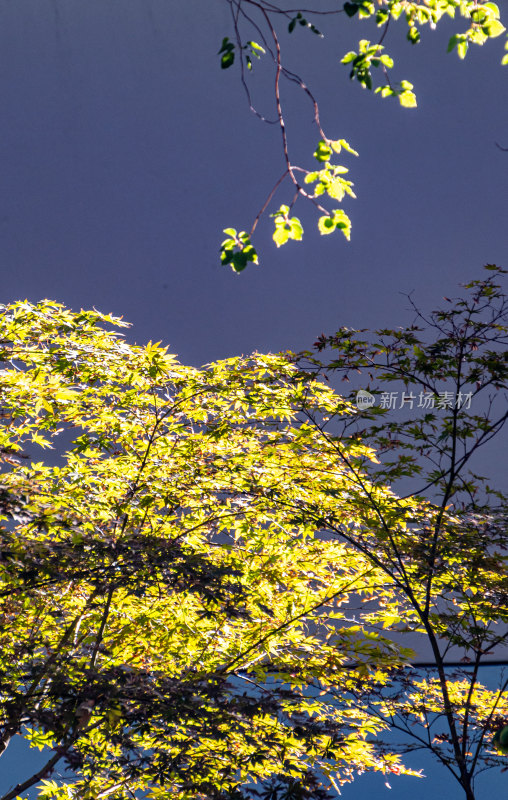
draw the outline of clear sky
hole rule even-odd
[[[393,78],[413,81],[419,102],[417,110],[402,109],[396,100],[382,100],[349,81],[340,57],[365,34],[360,23],[342,18],[327,24],[325,40],[300,30],[286,38],[288,65],[303,74],[321,104],[323,126],[331,138],[346,138],[361,155],[347,160],[358,197],[346,204],[354,226],[350,244],[339,234],[320,238],[313,213],[299,207],[306,231],[303,244],[290,243],[278,251],[270,238],[270,220],[261,222],[256,243],[262,263],[237,276],[219,264],[218,251],[224,227],[248,228],[282,168],[279,131],[258,121],[248,110],[235,70],[220,71],[217,53],[223,36],[231,35],[227,4],[222,0],[3,0],[0,4],[0,239],[3,253],[2,302],[49,297],[75,308],[94,306],[132,321],[131,341],[163,340],[184,362],[195,364],[245,352],[309,348],[322,331],[330,333],[341,325],[368,327],[405,325],[412,318],[403,294],[411,292],[422,309],[438,306],[443,295],[455,295],[457,284],[478,276],[485,262],[508,267],[508,154],[496,148],[495,141],[508,146],[508,67],[500,67],[504,36],[482,48],[472,47],[465,62],[445,53],[452,22],[441,32],[425,31],[421,45],[411,48],[400,29],[386,44],[396,59]],[[364,776],[342,794],[356,800],[379,795],[393,800],[461,797],[442,771],[423,762],[428,780],[392,779],[390,792],[379,777]],[[310,106],[297,89],[284,88],[290,145],[298,160],[310,166],[317,137]],[[273,115],[267,74],[262,65],[251,79],[260,110]],[[505,776],[480,778],[484,793],[507,790]],[[291,200],[291,193],[282,189],[273,206]],[[21,764],[14,757],[11,777]],[[11,782],[4,770],[1,783]]]

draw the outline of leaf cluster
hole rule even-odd
[[[335,16],[346,24],[354,19],[366,24],[374,23],[379,30],[378,41],[363,38],[343,55],[341,62],[349,67],[349,77],[359,82],[364,89],[372,90],[383,98],[396,97],[403,108],[416,108],[417,99],[413,84],[408,79],[392,80],[390,74],[394,66],[394,58],[384,49],[394,26],[406,25],[407,39],[411,45],[418,45],[424,29],[433,30],[445,20],[458,20],[458,29],[449,39],[448,52],[455,51],[462,60],[470,45],[481,45],[505,33],[498,5],[493,2],[480,2],[476,0],[393,0],[352,0],[333,10],[311,9],[287,9],[277,3],[260,0],[226,0],[231,12],[232,38],[224,36],[219,53],[223,70],[237,64],[250,109],[260,120],[280,127],[284,172],[274,184],[260,208],[249,231],[231,234],[231,240],[221,245],[221,264],[231,265],[234,272],[243,271],[249,262],[257,263],[257,255],[251,242],[259,220],[267,211],[275,221],[273,238],[278,248],[291,240],[300,241],[303,236],[303,227],[298,217],[287,218],[282,209],[292,209],[299,199],[306,200],[318,213],[317,226],[320,234],[324,235],[340,230],[350,239],[351,222],[344,209],[328,208],[322,205],[323,194],[341,202],[347,194],[353,198],[352,183],[341,177],[347,171],[345,167],[328,163],[318,172],[294,162],[291,154],[286,126],[285,102],[282,98],[281,83],[299,87],[312,106],[314,124],[319,132],[320,140],[315,156],[322,162],[330,162],[319,154],[334,146],[334,141],[324,132],[317,100],[302,76],[286,65],[283,48],[286,25],[289,33],[303,29],[323,37],[321,22],[330,22]],[[259,112],[253,101],[249,75],[252,71],[253,59],[262,55],[272,64],[274,75],[273,113]],[[268,210],[280,187],[289,182],[292,196],[272,213]],[[305,189],[305,183],[316,183],[313,194]],[[302,49],[301,61],[305,63],[306,53]],[[501,63],[508,64],[508,56],[503,56]],[[244,55],[235,63],[235,53]],[[375,87],[374,75],[381,79]],[[319,28],[313,22],[320,18]]]
[[[330,781],[337,785],[363,770],[404,769],[398,760],[366,736],[383,728],[347,699],[357,680],[384,679],[408,657],[386,638],[350,624],[345,606],[349,597],[371,592],[380,571],[344,544],[322,535],[313,509],[343,502],[343,520],[356,525],[354,475],[309,422],[307,414],[351,416],[352,409],[319,380],[304,381],[288,357],[273,355],[231,359],[196,370],[182,365],[160,345],[130,346],[116,330],[125,323],[96,311],[75,313],[49,300],[34,306],[26,302],[3,307],[0,323],[2,361],[0,595],[0,753],[18,733],[49,754],[45,769],[22,779],[2,800],[10,800],[37,784],[48,799],[68,796],[127,798],[139,790],[151,797],[249,797],[253,783],[258,792],[321,797]],[[374,455],[356,441],[346,447],[352,465]],[[339,706],[321,692],[343,685],[345,699]],[[59,765],[66,765],[72,777],[55,779]]]
[[[408,327],[370,332],[345,328],[317,340],[314,353],[301,354],[299,363],[348,382],[354,379],[377,400],[371,408],[359,408],[355,424],[342,423],[341,441],[361,441],[375,449],[378,460],[363,464],[371,482],[366,489],[383,525],[372,539],[373,519],[355,532],[345,531],[338,516],[327,524],[378,563],[396,583],[388,601],[374,595],[370,618],[371,625],[420,636],[432,658],[420,665],[431,673],[423,678],[418,672],[401,672],[389,686],[379,685],[367,705],[402,736],[399,753],[425,747],[457,778],[467,798],[474,798],[474,780],[478,771],[500,765],[492,735],[506,723],[508,682],[501,671],[496,690],[481,684],[479,669],[485,664],[506,666],[508,584],[507,580],[508,524],[506,495],[479,473],[476,465],[481,449],[500,433],[507,420],[506,393],[508,386],[508,301],[500,283],[507,271],[487,264],[485,277],[467,283],[464,295],[454,299],[446,298],[446,307],[425,315],[410,300],[416,321]],[[399,489],[397,509],[378,500],[371,487],[387,484]],[[382,403],[389,398],[393,386],[404,399],[399,408]],[[365,696],[357,700],[365,709]],[[416,501],[425,499],[425,505],[418,507]]]
[[[344,329],[318,340],[315,352],[234,358],[195,369],[183,366],[159,344],[128,345],[114,328],[122,322],[96,312],[73,313],[53,302],[4,306],[0,332],[2,363],[0,595],[0,747],[20,733],[51,754],[44,770],[22,781],[1,800],[10,800],[37,783],[48,798],[66,797],[67,791],[98,798],[105,791],[121,800],[140,790],[150,797],[304,797],[318,797],[364,770],[412,774],[399,760],[403,754],[425,746],[455,777],[470,800],[478,771],[503,765],[497,734],[508,720],[508,682],[501,673],[495,690],[481,683],[483,663],[506,663],[508,507],[504,494],[479,475],[474,463],[480,450],[501,430],[506,420],[508,304],[499,281],[505,271],[488,264],[486,277],[468,283],[465,294],[427,316],[414,307],[416,323],[404,329],[384,329],[372,334]],[[322,377],[359,375],[368,376],[367,389],[381,399],[387,385],[402,385],[406,394],[437,400],[444,385],[457,396],[470,395],[471,404],[435,402],[409,418],[377,405],[365,410],[336,394]],[[421,639],[427,662],[403,645],[407,634]],[[67,781],[54,780],[60,761],[73,772]],[[38,458],[54,448],[59,462]]]

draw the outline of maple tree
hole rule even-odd
[[[474,459],[506,422],[508,301],[497,281],[505,272],[489,265],[487,277],[468,284],[468,294],[406,329],[384,330],[374,335],[344,329],[318,340],[314,352],[233,358],[198,369],[183,366],[159,344],[128,345],[116,328],[126,323],[95,311],[74,313],[53,302],[4,306],[0,317],[2,362],[0,601],[0,752],[16,734],[47,753],[45,766],[14,784],[1,800],[13,800],[38,785],[41,798],[130,798],[140,791],[151,798],[323,798],[362,771],[418,775],[402,763],[405,754],[425,748],[457,779],[467,800],[475,799],[475,779],[484,768],[504,768],[508,717],[508,682],[501,672],[496,689],[481,680],[483,664],[505,666],[508,544],[506,497],[478,474]],[[361,373],[363,395],[342,399],[323,378]],[[400,417],[383,399],[393,380],[403,387],[405,408],[415,413]],[[417,653],[403,645],[408,634],[422,641]]]
[[[328,513],[326,526],[385,571],[391,582],[391,594],[386,605],[375,595],[370,619],[375,628],[389,627],[403,641],[406,634],[418,635],[427,660],[415,659],[411,667],[393,675],[390,687],[379,685],[368,699],[358,693],[358,704],[376,715],[401,737],[395,751],[403,753],[426,749],[456,778],[468,800],[475,799],[475,778],[487,768],[507,768],[498,754],[505,754],[508,731],[508,680],[506,676],[508,632],[508,511],[506,494],[492,483],[493,477],[482,477],[486,465],[478,462],[482,448],[500,433],[508,418],[508,299],[499,281],[508,271],[488,264],[486,277],[466,283],[467,294],[454,300],[445,297],[446,307],[425,315],[411,302],[416,321],[409,327],[372,332],[342,328],[335,335],[319,337],[314,351],[301,355],[302,363],[347,381],[356,377],[361,387],[358,397],[359,409],[354,428],[346,422],[340,436],[341,444],[358,440],[375,448],[380,462],[363,465],[373,484],[392,486],[406,502],[426,499],[425,518],[413,518],[411,502],[398,510],[407,525],[393,526],[393,511],[389,516],[372,494],[371,509],[379,514],[378,530],[345,531],[339,513]],[[482,680],[482,667],[498,667],[488,686]],[[313,423],[327,435],[317,418]]]
[[[391,78],[395,59],[387,52],[393,28],[404,27],[409,45],[419,45],[422,35],[453,20],[456,27],[448,42],[448,49],[464,60],[471,45],[482,45],[506,32],[497,3],[477,0],[351,0],[324,9],[322,3],[308,3],[304,6],[287,8],[284,4],[270,0],[220,0],[229,6],[232,27],[224,37],[218,52],[222,69],[237,69],[251,111],[264,122],[278,126],[281,136],[283,172],[273,185],[248,231],[229,227],[224,230],[226,236],[220,248],[221,263],[240,273],[251,263],[258,264],[258,253],[252,242],[260,218],[267,212],[274,220],[273,239],[278,248],[288,242],[301,240],[304,232],[302,222],[293,212],[296,202],[303,200],[312,206],[318,215],[318,231],[324,236],[340,230],[349,240],[351,233],[351,220],[342,202],[354,197],[353,184],[348,175],[349,166],[337,162],[337,156],[359,155],[353,147],[335,131],[332,137],[323,127],[317,100],[305,78],[289,67],[285,57],[288,33],[295,38],[306,33],[312,36],[336,35],[332,23],[340,21],[342,29],[350,26],[353,37],[351,48],[341,57],[351,80],[357,81],[365,89],[386,98],[396,98],[403,107],[411,109],[417,106],[415,88],[409,80]],[[316,145],[311,166],[296,163],[292,155],[291,136],[285,122],[287,100],[283,98],[283,85],[298,87],[310,103],[316,132]],[[274,94],[260,111],[254,102],[251,74],[256,71],[259,60],[270,63],[273,70]],[[290,188],[282,205],[271,205],[282,186]],[[356,43],[358,19],[364,25],[365,37]],[[302,63],[310,57],[308,51],[302,51]],[[500,58],[502,64],[508,64],[508,52]]]
[[[358,525],[363,513],[352,493],[353,477],[337,455],[338,441],[329,446],[301,414],[353,414],[355,410],[319,381],[303,381],[288,357],[256,355],[212,364],[200,370],[183,366],[160,345],[129,346],[114,328],[125,323],[95,311],[74,313],[49,300],[34,306],[26,302],[2,307],[0,341],[2,368],[0,599],[0,746],[2,754],[15,734],[49,754],[44,767],[19,779],[1,800],[12,800],[38,785],[41,798],[128,798],[142,790],[144,797],[323,797],[328,783],[336,786],[362,770],[405,771],[397,755],[372,737],[384,724],[358,708],[353,696],[361,684],[388,680],[391,669],[410,656],[387,639],[348,621],[347,597],[369,594],[382,579],[378,568],[346,545],[319,534],[313,515],[306,519],[307,496],[320,505],[341,503],[344,524]],[[359,442],[344,445],[350,464],[375,455]],[[338,706],[329,691],[344,689],[344,701]],[[391,492],[377,491],[391,505]]]

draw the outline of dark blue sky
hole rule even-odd
[[[386,48],[396,56],[394,79],[407,78],[416,85],[419,109],[403,110],[395,100],[382,100],[349,81],[339,58],[367,33],[362,24],[342,17],[331,23],[324,41],[298,29],[291,39],[283,35],[288,65],[303,74],[321,104],[323,126],[330,138],[346,138],[361,154],[347,159],[358,198],[346,204],[354,225],[350,244],[340,235],[319,237],[313,213],[301,205],[297,211],[306,229],[304,244],[290,243],[278,251],[271,240],[270,220],[261,222],[256,242],[262,263],[239,276],[219,265],[218,250],[224,227],[248,228],[282,168],[279,131],[256,120],[249,112],[235,70],[220,71],[217,53],[223,36],[231,35],[227,4],[218,0],[2,0],[0,7],[0,175],[0,237],[3,253],[2,301],[50,297],[74,308],[94,306],[123,316],[134,324],[130,340],[164,340],[185,362],[196,364],[254,350],[307,349],[321,332],[333,332],[338,326],[367,327],[404,325],[411,319],[403,293],[412,292],[422,309],[438,306],[442,295],[455,295],[457,283],[479,276],[483,263],[508,266],[507,199],[508,155],[495,148],[495,140],[508,146],[508,67],[500,68],[504,36],[482,48],[473,47],[464,63],[445,51],[454,24],[444,23],[445,31],[424,32],[422,44],[415,48],[405,42],[403,30],[394,30]],[[345,800],[387,795],[393,800],[461,797],[442,771],[425,765],[427,781],[391,780],[393,791],[384,788],[382,778],[366,776],[344,791]],[[309,104],[297,89],[284,87],[289,141],[296,160],[310,167],[317,137]],[[271,77],[262,65],[251,80],[261,110],[272,115]],[[484,793],[506,787],[506,778],[481,777]],[[273,207],[292,198],[283,188]]]
[[[235,71],[220,72],[216,53],[223,35],[230,33],[226,4],[219,0],[4,0],[0,6],[0,90],[2,114],[0,141],[3,192],[0,201],[0,233],[4,254],[3,296],[7,299],[48,296],[75,307],[95,305],[131,320],[135,340],[164,339],[186,361],[196,364],[245,351],[306,348],[320,331],[333,331],[340,323],[359,327],[402,322],[406,303],[398,293],[414,290],[423,307],[431,306],[488,262],[506,263],[506,235],[508,155],[495,148],[494,140],[508,144],[508,68],[500,68],[503,36],[483,48],[473,47],[465,62],[445,53],[451,22],[442,36],[427,30],[416,49],[404,41],[404,31],[394,29],[395,78],[410,78],[418,92],[418,110],[401,109],[396,100],[381,100],[350,81],[339,57],[367,32],[361,23],[340,18],[323,41],[298,29],[289,42],[288,65],[301,71],[320,101],[325,129],[331,138],[346,137],[361,155],[348,161],[358,198],[346,204],[354,225],[350,244],[340,235],[319,237],[313,213],[301,207],[306,239],[277,250],[270,238],[270,219],[260,225],[257,241],[262,263],[237,277],[217,263],[223,226],[249,227],[275,178],[282,172],[279,130],[259,122],[248,112]],[[284,89],[290,145],[297,159],[310,167],[317,138],[310,107],[297,89]],[[261,109],[274,112],[264,81],[252,76]],[[280,204],[292,196],[283,189],[276,199]]]

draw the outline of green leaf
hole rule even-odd
[[[235,56],[235,47],[234,43],[230,41],[228,37],[225,37],[222,42],[221,48],[218,52],[219,55],[222,54],[221,61],[221,68],[226,69],[230,67],[234,62]]]
[[[494,38],[500,36],[506,29],[504,25],[497,19],[489,19],[482,27],[482,31],[490,38]]]
[[[328,234],[334,232],[335,226],[332,216],[321,216],[318,221],[318,229],[322,235]]]
[[[381,87],[377,87],[375,91],[376,94],[381,94],[382,98],[393,96],[397,96],[397,92],[390,86],[386,85]]]
[[[486,21],[488,17],[488,13],[484,7],[476,7],[471,12],[471,20],[477,25],[483,25]]]
[[[459,40],[459,38],[457,35],[453,35],[449,40],[447,48],[447,52],[451,52],[456,46]]]
[[[302,240],[303,234],[303,226],[298,218],[295,217],[290,220],[291,230],[291,238],[298,241]]]
[[[467,40],[463,40],[457,43],[457,52],[460,58],[463,60],[466,56],[468,48],[468,44]]]
[[[313,24],[309,24],[309,28],[313,33],[321,38],[324,38],[324,36],[318,28]]]
[[[317,147],[315,152],[313,154],[316,159],[321,162],[327,162],[330,158],[332,154],[332,147],[328,143],[323,140],[320,140]]]
[[[260,45],[254,41],[250,41],[246,43],[252,48],[252,49],[258,53],[258,57],[260,57],[260,54],[265,54],[266,52],[264,48]]]
[[[290,227],[283,224],[276,227],[273,235],[273,239],[277,247],[284,245],[289,240],[290,236]]]
[[[318,229],[322,235],[326,235],[332,233],[337,229],[342,230],[347,240],[350,240],[351,223],[350,219],[344,211],[340,209],[336,209],[327,216],[321,216],[318,221]]]
[[[289,218],[289,207],[283,204],[278,211],[271,215],[274,219],[275,225],[275,230],[273,234],[273,239],[278,248],[287,243],[289,239],[300,241],[303,235],[303,227],[299,219],[295,217]]]
[[[235,56],[234,50],[230,50],[222,55],[221,62],[221,68],[226,69],[232,66],[234,62]]]
[[[343,8],[348,17],[353,17],[358,11],[359,7],[357,3],[353,2],[345,2]]]
[[[489,10],[491,14],[494,18],[499,19],[500,15],[500,13],[499,8],[497,4],[493,2],[487,2],[484,4],[484,8]]]
[[[338,140],[338,141],[339,146],[351,154],[357,156],[360,154],[355,150],[354,150],[348,142],[344,139],[343,139]],[[332,142],[332,147],[336,148],[333,146],[337,144],[337,142]],[[340,152],[340,150],[336,150],[336,152]]]
[[[363,0],[359,7],[359,18],[366,19],[373,15],[375,10],[374,3],[370,0]]]
[[[405,90],[398,95],[400,105],[406,108],[413,108],[417,107],[417,100],[415,94],[409,90]]]
[[[420,42],[421,36],[419,30],[414,26],[412,26],[408,31],[407,36],[408,42],[409,40],[412,44],[416,44]]]
[[[224,37],[222,41],[222,44],[220,49],[217,54],[220,54],[228,50],[233,46],[235,46],[230,41],[228,37]]]
[[[354,51],[349,51],[349,52],[345,54],[345,56],[341,59],[341,63],[346,64],[352,62],[357,57],[357,53]]]
[[[244,270],[249,263],[258,264],[258,255],[251,243],[248,235],[245,231],[237,232],[236,229],[228,228],[223,230],[229,237],[221,243],[220,254],[221,264],[225,265],[230,265],[234,272],[238,273]]]

